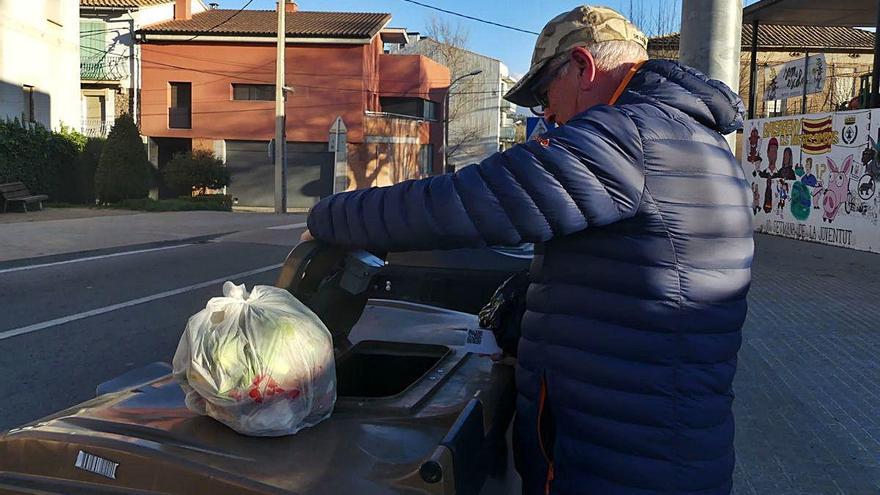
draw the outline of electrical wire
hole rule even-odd
[[[192,37],[183,41],[186,42],[192,41],[200,36],[208,33],[232,20],[234,18],[247,8],[254,0],[248,0],[243,6],[224,20],[205,31],[195,35]]]
[[[402,1],[414,4],[426,8],[438,11],[482,23],[511,30],[528,34],[539,35],[540,33],[519,28],[468,15],[445,9],[414,0],[402,0]]]
[[[230,79],[234,78],[240,81],[244,81],[272,85],[271,81],[244,76],[242,74],[247,73],[254,74],[253,68],[232,74],[220,71],[215,71],[200,69],[154,61],[145,61],[140,57],[134,57],[144,68],[151,64],[174,69],[219,76]],[[424,91],[414,92],[399,91],[395,92],[382,91],[378,92],[367,89],[343,88],[336,86],[324,86],[304,84],[296,84],[296,87],[309,89],[364,93],[368,94],[381,93],[386,96],[409,96],[415,94],[428,94]],[[453,95],[478,94],[497,95],[501,90],[488,90],[486,91],[463,91],[449,93]],[[104,54],[106,58],[128,59],[128,57],[113,54],[108,51],[88,47],[83,45],[82,48]],[[345,76],[301,72],[295,74],[306,76],[321,76],[335,79]],[[385,80],[391,82],[412,82],[408,80]],[[151,91],[142,87],[141,91]],[[363,79],[357,76],[348,76],[360,79]]]

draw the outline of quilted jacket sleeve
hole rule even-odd
[[[326,242],[381,251],[444,249],[490,245],[513,245],[523,242],[542,242],[595,226],[605,225],[633,216],[639,207],[644,187],[644,163],[639,132],[632,120],[617,107],[595,107],[545,135],[547,139],[525,143],[454,173],[405,182],[388,187],[374,188],[337,194],[322,200],[313,208],[308,218],[308,227],[315,238]]]

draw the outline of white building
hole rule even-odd
[[[140,47],[133,42],[133,33],[143,26],[178,18],[185,18],[208,8],[201,0],[195,0],[190,3],[179,0],[80,0],[80,17],[79,26],[81,39],[80,72],[82,91],[80,101],[83,118],[81,128],[85,134],[93,136],[106,136],[116,117],[129,112],[136,120],[140,87]],[[191,5],[191,11],[186,11],[187,5]]]
[[[435,40],[415,33],[408,33],[408,43],[387,47],[391,53],[411,53],[424,55],[450,68],[452,80],[476,70],[483,71],[477,75],[463,78],[450,89],[450,117],[447,159],[449,165],[458,168],[481,160],[493,153],[513,146],[515,133],[513,118],[516,113],[516,105],[501,98],[515,82],[509,75],[508,68],[499,60],[467,50],[442,45]]]
[[[79,82],[76,76],[79,59],[79,29],[77,0],[0,0],[0,118],[12,119],[17,118],[25,122],[38,123],[50,128],[59,128],[62,124],[77,128],[80,119]]]

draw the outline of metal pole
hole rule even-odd
[[[135,51],[136,47],[134,31],[134,20],[131,14],[131,11],[126,11],[129,17],[130,39],[129,65],[130,75],[130,89],[131,93],[129,101],[129,111],[135,123],[138,123],[137,106],[137,77],[135,65],[136,55]]]
[[[447,148],[448,144],[449,120],[449,107],[450,91],[452,86],[451,83],[447,90],[445,95],[444,110],[444,130],[442,147],[443,151],[443,169],[444,173],[450,173],[455,171],[449,169],[448,160],[448,152]]]
[[[275,124],[275,135],[274,158],[275,172],[274,176],[275,206],[275,213],[286,213],[287,209],[286,200],[286,176],[285,163],[286,147],[285,128],[286,124],[285,113],[284,83],[285,69],[285,42],[286,34],[285,11],[285,0],[279,0],[277,4],[278,15],[275,96],[276,107]]]
[[[684,64],[695,68],[711,78],[719,80],[728,85],[735,93],[739,93],[739,86],[741,58],[742,0],[682,0],[682,11],[679,60]],[[735,134],[731,134],[726,137],[732,149],[735,143]]]
[[[447,88],[445,97],[444,110],[444,125],[443,148],[443,165],[444,173],[450,173],[455,171],[451,169],[447,162],[448,153],[447,152],[448,134],[449,120],[449,102],[451,90],[454,84],[464,78],[477,75],[483,72],[480,68],[460,76],[454,79]]]
[[[803,77],[803,88],[801,106],[801,114],[807,114],[807,83],[808,77],[809,59],[810,55],[808,51],[805,51],[805,57]]]
[[[757,60],[758,35],[759,29],[759,22],[756,18],[752,24],[752,33],[750,55],[750,62],[749,97],[748,119],[753,119],[755,114],[755,108],[757,100],[756,96],[756,82]]]
[[[876,5],[877,13],[874,37],[874,52],[872,78],[871,88],[870,103],[870,108],[877,108],[880,104],[880,80],[880,0],[878,0]]]

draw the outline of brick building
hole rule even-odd
[[[359,188],[387,184],[440,172],[442,133],[440,105],[449,82],[449,70],[421,55],[388,55],[382,52],[385,42],[399,43],[406,31],[387,27],[390,14],[313,12],[298,11],[295,3],[286,3],[286,86],[291,88],[286,101],[288,153],[288,206],[307,208],[332,190],[333,154],[328,152],[329,129],[339,115],[347,127],[348,188]],[[190,0],[178,0],[174,20],[144,27],[137,33],[142,52],[141,133],[148,138],[151,160],[160,170],[174,153],[195,148],[210,149],[227,164],[233,177],[229,192],[244,206],[272,206],[274,168],[268,153],[269,140],[274,137],[275,49],[277,13],[273,11],[241,11],[216,9],[190,15]]]

